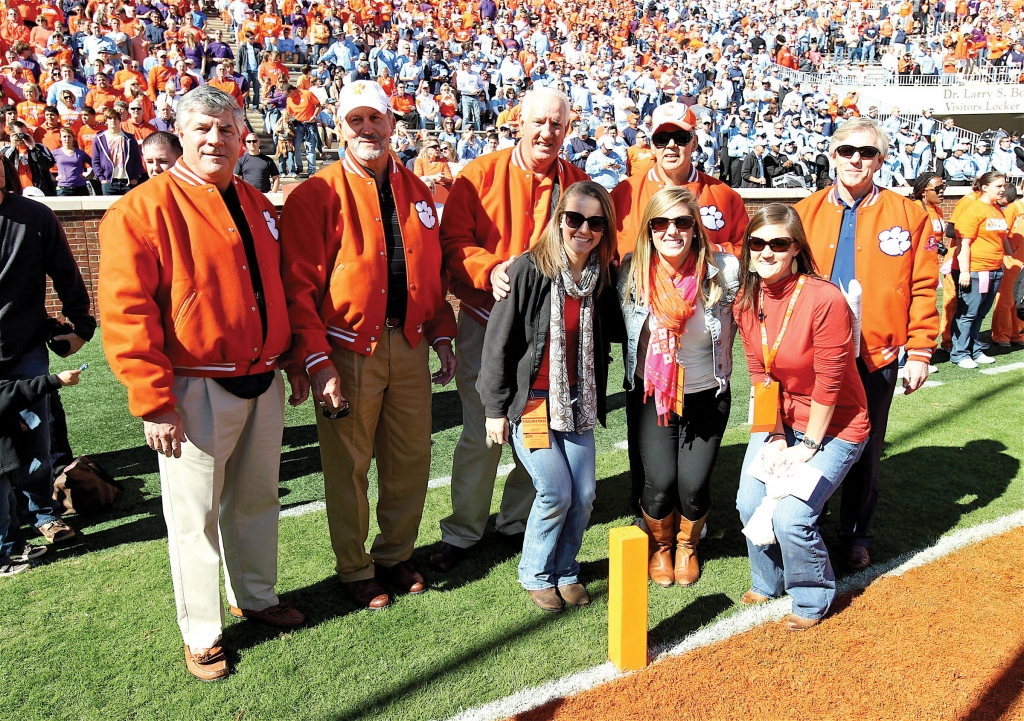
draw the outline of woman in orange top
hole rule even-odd
[[[992,341],[1001,346],[1024,345],[1024,323],[1017,315],[1013,290],[1016,281],[1024,265],[1024,237],[1022,231],[1024,220],[1024,198],[1017,197],[1019,191],[1013,186],[1008,186],[1006,194],[1009,205],[1003,210],[1008,226],[1008,242],[1013,253],[1005,259],[1001,291],[996,298],[992,315],[991,333]]]
[[[16,108],[19,118],[33,129],[38,128],[43,118],[43,111],[46,106],[41,100],[40,96],[41,94],[38,85],[32,83],[25,85],[24,90],[25,100],[17,104]]]
[[[440,155],[440,144],[438,140],[431,138],[425,141],[423,148],[414,163],[414,173],[424,181],[432,191],[436,203],[444,204],[453,181],[453,177],[447,161]]]
[[[978,200],[970,205],[958,219],[956,225],[960,246],[952,272],[953,277],[958,286],[958,301],[954,320],[950,361],[963,368],[977,368],[979,364],[988,364],[996,362],[980,350],[978,338],[982,322],[992,306],[1002,280],[1004,255],[1013,254],[1008,242],[1008,225],[999,204],[1005,200],[1006,177],[998,171],[988,171],[975,180],[974,189],[979,195]]]

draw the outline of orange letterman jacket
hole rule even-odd
[[[539,199],[534,197],[534,175],[526,168],[518,145],[479,157],[468,164],[454,181],[446,203],[441,230],[441,242],[452,293],[461,300],[460,311],[486,325],[494,301],[490,286],[490,273],[496,265],[529,249],[532,237],[536,234],[535,212]],[[558,157],[556,169],[561,194],[573,183],[589,179],[587,175],[574,165]]]
[[[261,373],[278,368],[278,357],[289,348],[290,334],[284,291],[280,278],[280,247],[274,206],[254,187],[238,180],[233,181],[252,232],[264,291],[267,315],[267,336],[265,344],[244,246],[231,215],[216,187],[201,180],[181,160],[168,172],[152,178],[110,206],[99,227],[101,251],[99,294],[105,354],[115,375],[127,388],[130,413],[145,419],[172,411],[177,401],[171,387],[175,376],[230,377]]]
[[[856,272],[863,289],[862,309],[861,356],[870,372],[878,370],[897,359],[899,346],[905,346],[910,359],[926,362],[930,360],[939,330],[939,319],[936,304],[936,289],[938,282],[937,243],[941,236],[933,230],[927,213],[917,204],[891,191],[874,186],[857,210],[856,242]],[[801,218],[813,256],[824,278],[829,279],[833,268],[843,212],[843,208],[835,186],[815,193],[795,204],[794,208]]]
[[[375,180],[370,173],[348,156],[308,179],[289,195],[282,213],[284,272],[293,337],[293,356],[312,374],[330,365],[331,343],[366,356],[372,355],[384,328],[388,278],[384,235]],[[414,348],[425,334],[430,344],[453,339],[456,330],[454,314],[446,298],[446,284],[442,268],[437,217],[429,189],[410,171],[391,156],[389,171],[405,247],[408,297],[404,334]]]
[[[749,219],[742,199],[736,191],[721,181],[696,170],[693,166],[685,185],[697,198],[703,225],[711,242],[718,245],[721,250],[738,256],[742,247],[743,236]],[[618,253],[620,258],[633,251],[640,233],[643,214],[652,196],[668,185],[655,164],[644,174],[630,177],[619,183],[611,194],[615,206],[617,222]]]

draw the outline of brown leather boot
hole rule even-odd
[[[653,519],[642,510],[646,525],[649,541],[649,562],[648,569],[651,580],[664,587],[671,587],[675,581],[672,558],[672,551],[678,515],[675,511],[665,518],[660,520]]]
[[[698,521],[690,521],[680,515],[679,530],[676,539],[677,543],[674,574],[676,583],[681,586],[690,586],[698,580],[700,573],[697,550],[701,532],[705,524],[708,513]]]

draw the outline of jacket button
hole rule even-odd
[[[375,221],[380,222],[380,218],[375,218]]]
[[[369,347],[367,347],[366,350],[367,352],[371,352],[371,348]]]
[[[256,311],[256,307],[252,307],[251,310],[251,311],[255,312]]]
[[[375,341],[376,340],[375,337],[371,336],[370,339],[371,341]]]
[[[380,329],[380,326],[375,326],[375,329],[378,330]]]
[[[834,244],[830,244],[829,247],[830,249],[834,249],[835,247],[835,245]]]
[[[258,354],[259,350],[258,348],[254,348],[253,352]]]
[[[231,233],[235,232],[235,229],[233,228],[228,228],[228,232],[232,232]]]
[[[385,254],[385,252],[381,251],[380,254],[382,256],[386,255]]]
[[[247,270],[246,266],[244,265],[240,268],[244,271]]]
[[[386,293],[386,289],[382,289],[381,292],[382,294]]]
[[[416,290],[416,285],[410,285],[410,290]]]

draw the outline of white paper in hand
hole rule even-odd
[[[809,500],[822,476],[821,471],[813,468],[806,463],[799,463],[792,467],[790,476],[781,477],[769,472],[763,464],[763,447],[753,459],[746,472],[766,485],[766,496],[741,532],[756,545],[762,546],[777,543],[773,526],[773,515],[779,501],[787,495],[791,495],[805,502]]]
[[[843,293],[850,307],[852,316],[853,324],[852,332],[855,357],[860,357],[861,347],[862,299],[863,290],[861,284],[856,279],[852,279],[848,285],[848,290]]]

